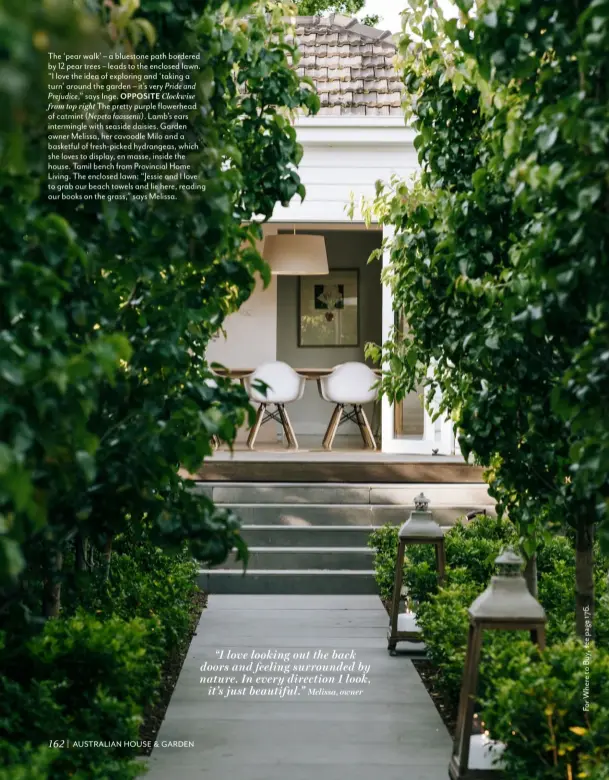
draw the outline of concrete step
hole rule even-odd
[[[248,568],[255,570],[317,570],[321,571],[348,570],[358,571],[371,569],[374,551],[366,547],[355,547],[249,547]],[[243,570],[243,561],[237,561],[232,554],[222,566],[223,570]]]
[[[473,510],[494,512],[494,504],[484,483],[416,483],[396,484],[249,482],[196,482],[193,493],[210,497],[216,504],[230,508],[241,518],[243,535],[249,547],[248,571],[243,574],[243,564],[231,556],[220,568],[200,570],[199,585],[209,593],[247,594],[377,594],[373,571],[373,551],[366,546],[369,534],[376,528],[387,523],[402,525],[414,508],[414,497],[423,491],[429,499],[436,521],[447,527]]]
[[[238,514],[244,526],[267,526],[274,525],[288,528],[297,527],[348,526],[378,527],[387,523],[402,524],[414,509],[414,505],[378,505],[348,504],[336,505],[314,504],[276,504],[242,503],[231,504],[230,508]],[[495,510],[494,503],[484,504],[465,504],[453,506],[433,507],[434,518],[440,525],[451,526],[459,518],[474,510],[486,509],[487,513],[494,514]]]
[[[486,483],[431,484],[427,483],[402,485],[360,484],[294,483],[228,483],[198,482],[193,485],[193,493],[210,497],[216,504],[283,504],[370,505],[389,505],[412,506],[416,495],[423,491],[430,500],[432,510],[441,507],[470,506],[474,508],[495,503],[489,498]]]
[[[306,570],[259,570],[249,569],[245,575],[239,570],[214,569],[216,570],[201,570],[198,579],[199,587],[211,594],[276,594],[309,595],[318,594],[344,595],[377,594],[378,591],[372,570],[346,571],[336,570],[332,571]]]
[[[327,525],[323,526],[303,525],[285,525],[271,524],[267,525],[242,525],[241,533],[248,545],[252,547],[266,546],[299,548],[304,547],[366,547],[368,538],[374,527],[370,525],[352,526],[342,525]]]

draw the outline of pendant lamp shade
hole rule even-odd
[[[307,275],[323,275],[329,273],[328,263],[324,236],[285,233],[287,234],[270,235],[265,238],[263,256],[270,266],[272,275],[280,275],[300,276]]]

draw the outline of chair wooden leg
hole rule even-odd
[[[362,414],[361,406],[355,404],[353,407],[355,419],[363,441],[364,447],[368,448],[370,445],[365,425],[363,421]]]
[[[248,436],[247,443],[248,448],[254,450],[255,441],[263,421],[264,416],[266,409],[266,404],[260,404],[257,412],[256,419],[252,427]]]
[[[339,426],[343,411],[343,405],[337,404],[333,412],[325,435],[323,441],[323,448],[329,451],[331,451],[336,432]]]
[[[371,428],[363,407],[359,406],[357,410],[357,416],[360,423],[360,428],[365,445],[375,451],[377,448],[376,442]]]
[[[292,425],[284,405],[278,405],[278,409],[281,421],[288,443],[288,449],[298,449],[298,445]]]

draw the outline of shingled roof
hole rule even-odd
[[[392,63],[397,51],[390,31],[383,31],[361,24],[357,20],[337,14],[332,14],[327,17],[309,16],[298,16],[294,18],[296,37],[302,56],[297,69],[298,74],[310,77],[314,83],[321,102],[320,115],[358,115],[375,116],[404,115],[401,106],[401,80]]]

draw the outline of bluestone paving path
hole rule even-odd
[[[386,647],[387,616],[377,596],[211,595],[194,638],[156,742],[193,741],[194,747],[156,747],[149,760],[150,770],[146,776],[152,780],[344,780],[446,780],[451,748],[450,737],[408,656],[389,657]],[[359,697],[313,696],[303,687],[298,696],[223,698],[209,695],[209,685],[200,683],[202,663],[220,663],[217,651],[230,649],[239,653],[273,650],[296,653],[312,650],[356,652],[356,664],[370,665],[369,684],[338,687],[364,689]],[[311,659],[294,663],[324,664],[340,662]]]

